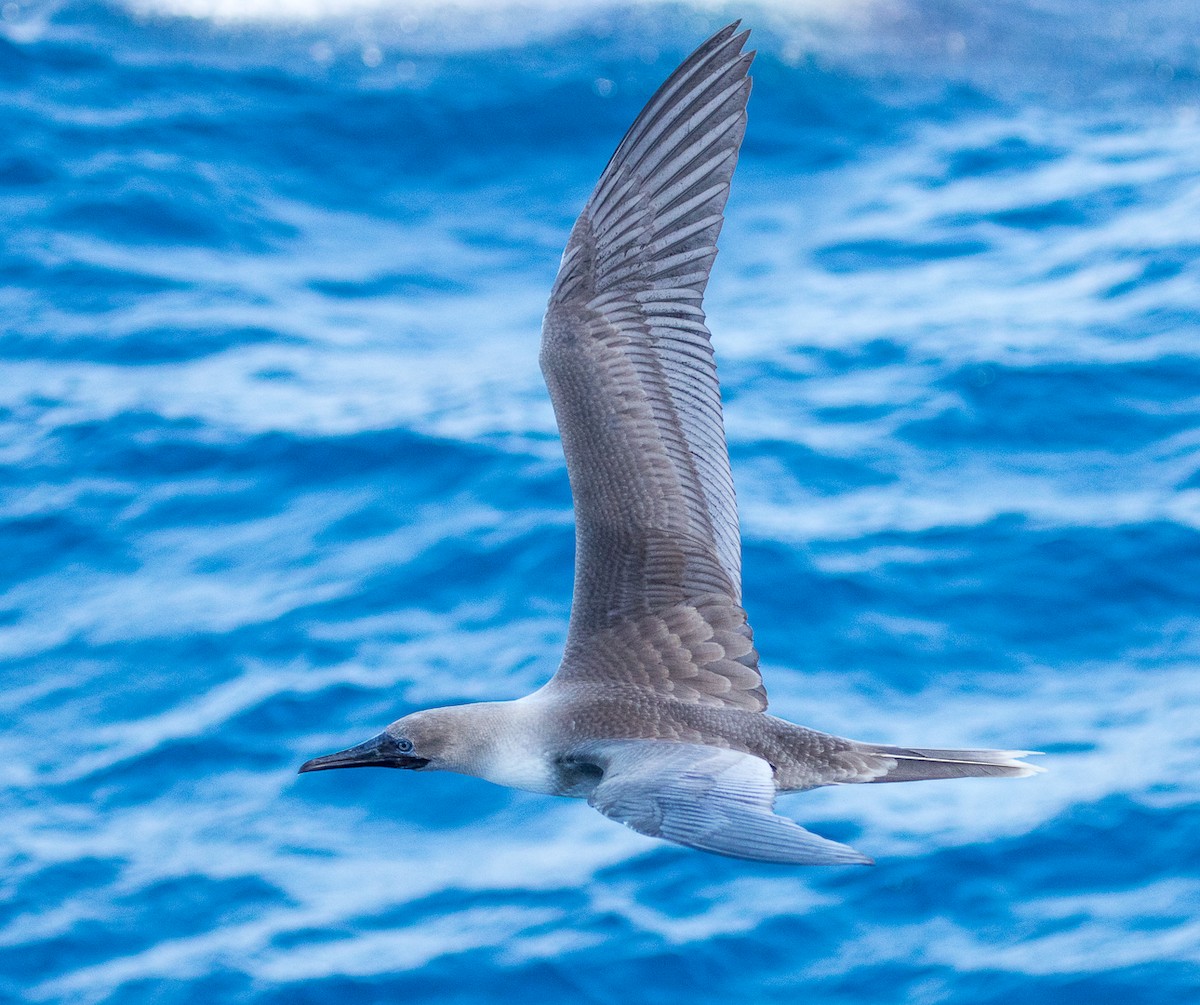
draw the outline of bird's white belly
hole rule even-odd
[[[503,750],[492,757],[479,773],[480,776],[494,783],[514,788],[541,793],[557,794],[559,790],[558,774],[550,757],[541,751],[518,747]]]

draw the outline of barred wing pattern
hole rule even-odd
[[[642,111],[613,156],[571,234],[544,320],[541,362],[562,435],[576,511],[576,578],[567,651],[556,679],[613,678],[612,662],[587,658],[602,636],[638,636],[638,624],[691,618],[689,612],[725,608],[706,643],[734,627],[744,642],[751,636],[740,606],[740,539],[713,351],[701,304],[745,125],[752,52],[741,52],[747,35],[733,24],[709,39],[668,78]],[[738,643],[719,654],[710,645],[702,667],[681,667],[675,679],[692,679],[700,669],[717,682],[707,700],[760,710],[767,705],[752,644]]]

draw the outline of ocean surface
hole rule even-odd
[[[15,3],[0,9],[0,1002],[39,1003],[762,1003],[963,1005],[1200,1002],[1200,5],[1159,0],[892,0],[771,5],[322,3],[312,0]],[[648,95],[694,44],[741,15],[758,49],[748,131],[708,299],[743,527],[745,592],[775,713],[826,731],[889,743],[1034,748],[1047,772],[1034,778],[835,788],[783,799],[783,812],[878,859],[875,868],[776,868],[707,856],[640,837],[576,802],[514,792],[461,776],[363,771],[296,776],[301,761],[361,740],[418,706],[523,695],[554,671],[570,611],[572,507],[553,416],[537,365],[540,319],[568,230],[609,154]]]

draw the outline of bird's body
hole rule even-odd
[[[532,791],[578,797],[636,830],[696,848],[751,859],[805,864],[869,862],[853,849],[818,837],[772,811],[775,793],[843,783],[1031,774],[1022,752],[891,747],[838,738],[770,716],[752,634],[741,601],[740,537],[714,358],[701,304],[746,121],[750,60],[736,23],[717,33],[690,56],[652,97],[613,155],[569,238],[544,321],[541,360],[563,441],[576,513],[575,585],[566,648],[558,671],[544,687],[523,699],[415,711],[362,745],[305,763],[301,771],[363,766],[451,770]]]
[[[560,688],[549,686],[514,701],[482,702],[412,713],[401,733],[410,739],[427,729],[459,740],[452,748],[441,748],[440,767],[519,789],[555,795],[587,797],[597,778],[580,769],[587,761],[576,756],[576,751],[615,739],[700,745],[747,754],[762,759],[771,767],[777,792],[796,792],[832,784],[911,780],[915,771],[923,778],[1026,774],[1033,769],[1014,760],[1024,752],[932,750],[860,743],[804,727],[767,714],[658,699],[638,689]],[[416,747],[430,752],[433,740],[427,740]]]

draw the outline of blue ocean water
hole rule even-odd
[[[1200,995],[1200,7],[1176,2],[889,0],[754,6],[249,3],[21,3],[0,9],[0,779],[0,1001],[69,1003],[607,1002],[1187,1003]],[[745,592],[775,713],[829,731],[882,742],[1039,748],[1048,773],[1018,784],[985,780],[824,790],[786,800],[784,812],[877,858],[875,869],[793,869],[723,860],[640,838],[575,802],[521,794],[462,777],[362,771],[296,777],[301,761],[362,739],[414,707],[522,694],[548,678],[565,637],[573,544],[566,471],[536,360],[541,313],[567,232],[607,156],[646,97],[690,48],[732,17],[745,16],[758,50],[750,125],[707,302],[725,389],[727,425],[743,523]]]

